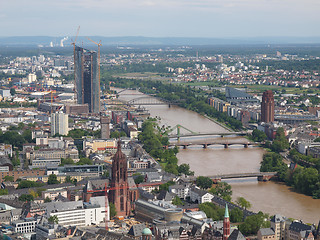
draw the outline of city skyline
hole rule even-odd
[[[20,0],[15,1],[6,1],[1,3],[0,15],[1,37],[12,36],[71,36],[75,35],[77,26],[81,26],[80,35],[122,36],[171,37],[199,37],[220,38],[278,36],[294,36],[299,37],[306,36],[320,36],[314,31],[320,21],[320,17],[317,13],[320,3],[314,0],[301,1],[295,0],[284,0],[280,2],[273,0],[263,0],[258,2],[251,0],[215,0],[211,1],[207,0],[196,1],[182,0],[164,1],[144,0],[131,1],[125,0],[119,1],[99,0],[61,1],[63,0],[49,1],[32,0],[27,2]]]

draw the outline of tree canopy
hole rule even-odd
[[[53,174],[50,174],[48,178],[48,183],[49,185],[53,184],[57,184],[60,183],[57,179],[57,175]]]
[[[217,195],[225,200],[230,202],[231,200],[232,194],[232,190],[231,185],[225,182],[219,182],[212,187],[211,188],[209,192],[211,192],[213,194]]]
[[[213,182],[212,181],[209,177],[208,177],[201,176],[197,177],[196,181],[196,185],[203,189],[207,189],[212,187]]]

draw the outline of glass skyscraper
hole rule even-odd
[[[100,93],[99,95],[100,87],[100,83],[99,78],[97,52],[88,50],[77,46],[75,46],[74,58],[75,58],[74,68],[75,78],[75,85],[77,101],[78,104],[88,104],[89,108],[89,112],[94,113],[100,113]]]

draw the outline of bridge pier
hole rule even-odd
[[[268,181],[274,176],[270,175],[261,175],[263,176],[258,176],[258,181]]]
[[[228,144],[224,144],[224,148],[227,149],[229,145]]]
[[[206,149],[207,148],[207,144],[203,144],[203,148]]]
[[[187,145],[183,145],[183,149],[186,149],[187,147]]]
[[[248,148],[248,143],[246,143],[245,145],[244,143],[244,148]]]

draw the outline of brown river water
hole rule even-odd
[[[251,210],[256,212],[261,211],[268,213],[272,215],[277,213],[289,217],[302,220],[309,223],[317,223],[320,219],[320,199],[313,199],[308,196],[294,192],[288,186],[274,182],[259,182],[254,178],[247,178],[227,181],[232,185],[233,194],[232,197],[234,201],[241,196],[248,200],[252,205]],[[231,146],[226,150],[223,146],[215,145],[204,149],[200,146],[193,146],[186,149],[181,148],[177,156],[179,160],[179,164],[184,163],[188,163],[192,171],[197,175],[209,176],[217,174],[258,172],[264,151],[263,149],[256,147],[242,148],[244,147],[239,145]],[[173,127],[179,124],[195,132],[206,133],[218,132],[223,133],[228,131],[214,122],[196,113],[176,106],[158,105],[143,106],[149,110],[152,117],[158,116],[161,120],[161,125],[164,125]],[[127,100],[140,97],[142,95],[120,95],[120,99]],[[138,92],[131,90],[122,92],[126,94]],[[180,132],[186,133],[185,129]]]

